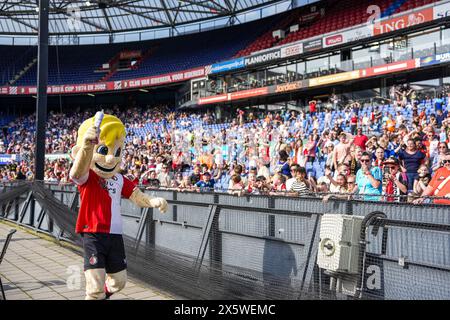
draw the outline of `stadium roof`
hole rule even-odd
[[[171,27],[175,28],[180,25],[226,17],[231,18],[240,13],[279,2],[281,0],[216,0],[212,1],[194,0],[55,0],[49,0],[49,35],[112,33],[141,30],[154,29]],[[38,0],[2,0],[0,4],[0,34],[19,35],[36,35],[38,27]]]

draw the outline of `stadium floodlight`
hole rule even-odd
[[[149,91],[146,89],[139,89],[139,91],[148,93]]]
[[[89,1],[86,1],[85,5],[86,3],[86,6],[90,6],[93,4]]]
[[[35,7],[35,10],[38,14],[39,11],[39,7]]]

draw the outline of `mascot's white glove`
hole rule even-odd
[[[94,126],[90,126],[85,133],[83,141],[85,146],[93,146],[97,144],[98,142],[98,137],[99,135],[98,128]]]
[[[151,196],[144,193],[138,189],[136,188],[133,192],[129,199],[138,206],[141,207],[146,207],[157,208],[163,213],[167,212],[168,205],[167,201],[163,198],[159,197],[151,197]]]
[[[167,201],[163,198],[159,197],[155,198],[152,198],[150,201],[150,202],[152,205],[152,207],[156,207],[157,208],[163,213],[164,213],[167,211],[168,205]]]
[[[99,134],[98,129],[94,126],[92,126],[87,129],[83,138],[81,147],[75,146],[72,151],[74,155],[74,162],[72,167],[69,173],[71,179],[79,179],[87,176],[92,159],[94,151],[94,147],[98,142],[98,138]]]

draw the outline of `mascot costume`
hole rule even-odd
[[[97,112],[96,116],[84,121],[78,131],[77,144],[72,148],[73,165],[70,171],[70,179],[77,184],[80,194],[80,207],[76,225],[76,232],[81,235],[84,249],[84,270],[86,281],[86,300],[107,299],[113,294],[124,288],[127,280],[125,251],[122,235],[122,223],[120,205],[121,197],[127,198],[139,207],[156,207],[162,212],[166,212],[168,204],[164,198],[154,198],[142,192],[129,180],[119,173],[126,135],[125,126],[117,117]]]

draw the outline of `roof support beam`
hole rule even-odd
[[[38,28],[37,28],[34,26],[25,22],[21,19],[18,19],[14,17],[11,16],[9,17],[8,18],[20,24],[24,25],[33,30],[36,32],[38,32]]]
[[[228,10],[231,14],[233,11],[233,6],[230,1],[231,0],[224,0],[228,8]]]
[[[105,8],[102,8],[102,12],[104,16],[108,26],[108,28],[110,32],[113,31],[111,23],[108,15]]]
[[[230,12],[230,9],[226,7],[225,7],[216,1],[212,0],[214,1],[210,1],[220,8],[225,12]]]
[[[165,0],[160,0],[160,2],[162,6],[164,9],[164,11],[172,27],[175,25],[175,21],[172,18],[170,14],[170,10],[168,10],[168,9],[164,1]]]
[[[183,0],[183,2],[198,6],[203,7],[208,9],[216,11],[216,13],[225,13],[229,12],[227,10],[223,10],[223,7],[219,7],[211,6],[208,4],[207,3],[210,1],[207,1],[196,2],[192,0]],[[214,1],[213,3],[215,4]],[[210,11],[212,12],[214,11]],[[206,5],[205,3],[206,2]]]
[[[118,7],[116,8],[126,12],[139,16],[144,18],[170,27],[170,23],[157,19],[157,18],[146,15],[139,12],[133,11],[123,7]]]
[[[9,0],[5,0],[5,1],[0,8],[0,11],[4,11],[3,10],[8,3]]]

